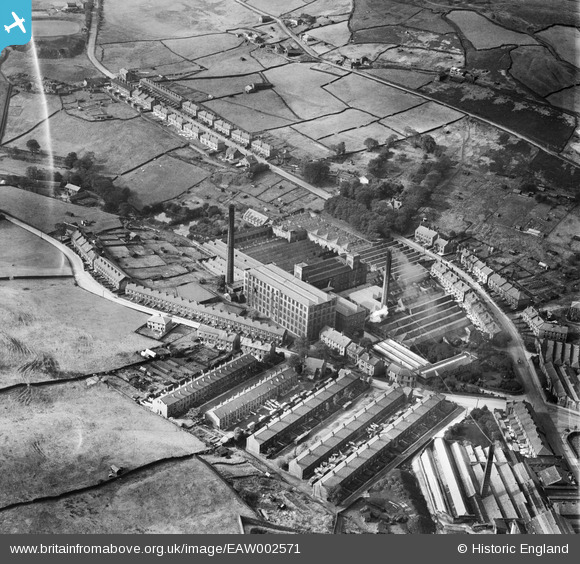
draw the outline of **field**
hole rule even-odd
[[[90,122],[74,118],[63,113],[59,113],[50,119],[51,138],[54,152],[63,156],[72,151],[82,154],[90,151],[94,152],[97,163],[105,168],[109,173],[120,174],[154,158],[185,143],[174,138],[165,129],[157,127],[144,119],[138,119],[126,121],[113,120],[101,122]],[[18,139],[13,145],[26,149],[26,141],[31,138],[36,138],[38,134],[36,130]],[[155,138],[155,143],[150,142]]]
[[[21,220],[46,233],[52,233],[55,229],[55,224],[67,221],[83,219],[96,222],[92,227],[95,232],[120,226],[120,222],[118,216],[104,212],[98,209],[79,206],[19,189],[11,186],[1,185],[0,190],[0,208]]]
[[[460,29],[469,42],[477,49],[489,49],[499,47],[510,44],[517,45],[536,45],[537,41],[529,35],[509,30],[493,23],[486,18],[475,12],[463,10],[456,10],[447,14],[447,18],[454,22]]]
[[[308,35],[332,45],[339,47],[347,44],[350,38],[351,33],[348,27],[348,21],[338,23],[317,28],[308,31]]]
[[[193,60],[239,47],[243,42],[243,38],[237,37],[233,34],[229,33],[212,34],[178,39],[163,40],[163,44],[169,49],[185,59]]]
[[[275,90],[282,98],[294,113],[304,119],[314,119],[326,114],[335,113],[346,108],[346,106],[321,87],[336,79],[334,76],[314,70],[305,65],[297,64],[290,64],[283,67],[268,70],[263,73],[271,83],[274,84]]]
[[[330,150],[321,144],[313,141],[297,131],[292,127],[285,127],[271,132],[278,138],[282,140],[288,146],[291,153],[298,159],[314,159],[327,158],[330,154]]]
[[[297,8],[294,13],[299,14],[305,12],[314,16],[331,16],[349,14],[352,9],[353,0],[315,0],[309,3],[303,9]]]
[[[37,280],[30,279],[2,282],[0,315],[5,334],[22,344],[22,348],[16,348],[2,338],[0,344],[3,350],[0,377],[2,384],[6,385],[23,381],[24,377],[17,369],[42,354],[48,354],[55,359],[62,373],[84,374],[101,371],[110,370],[141,358],[136,352],[150,346],[152,341],[133,333],[139,327],[145,323],[148,316],[101,298],[79,288],[69,279]],[[40,371],[34,371],[29,373],[33,381],[50,379],[50,376]]]
[[[385,117],[395,113],[400,112],[422,103],[422,99],[412,95],[358,76],[351,74],[334,82],[326,87],[326,89],[350,106],[370,113],[378,117]]]
[[[192,458],[167,462],[80,494],[73,494],[62,499],[39,502],[5,511],[0,526],[0,533],[79,534],[115,534],[121,531],[126,534],[209,534],[217,532],[224,534],[239,534],[238,515],[253,517],[254,513],[241,501],[215,471],[198,458]]]
[[[384,26],[358,31],[354,35],[354,39],[355,43],[384,43],[397,45],[412,48],[420,48],[430,50],[445,51],[457,53],[462,53],[462,47],[458,37],[454,34],[438,34],[431,32],[413,29],[409,29],[403,26]]]
[[[349,59],[359,59],[364,56],[373,61],[382,53],[388,49],[394,47],[394,45],[387,45],[383,43],[366,43],[362,44],[349,44],[326,53],[324,58],[330,60],[340,59],[340,57],[345,57]]]
[[[580,80],[580,72],[577,68],[558,60],[544,47],[527,46],[514,49],[511,53],[513,64],[510,70],[510,74],[529,88],[541,96],[546,96],[552,93],[577,84]]]
[[[464,55],[461,53],[456,53],[433,51],[428,51],[418,48],[397,47],[389,49],[379,56],[376,61],[376,67],[382,64],[390,66],[400,66],[432,71],[447,70],[452,66],[462,67],[464,64]]]
[[[122,68],[130,61],[132,68],[151,68],[158,69],[161,75],[165,66],[176,63],[185,63],[185,68],[200,69],[195,64],[183,60],[184,58],[174,53],[160,41],[136,41],[130,42],[101,44],[100,47],[102,54],[99,59],[105,66],[115,72]]]
[[[550,95],[547,99],[551,104],[577,113],[580,106],[580,86],[575,86]]]
[[[435,129],[462,118],[464,114],[432,102],[427,102],[409,110],[384,119],[380,123],[400,133],[405,133],[405,129],[409,127],[420,133]]]
[[[78,21],[64,20],[32,20],[32,33],[35,38],[51,37],[65,35],[73,35],[81,31],[82,26]]]
[[[409,88],[417,89],[433,81],[433,76],[426,73],[416,71],[396,69],[384,69],[369,69],[365,71],[373,76],[374,76],[403,85]]]
[[[57,494],[92,485],[106,479],[112,463],[128,470],[165,458],[196,453],[206,448],[200,441],[163,418],[157,416],[101,383],[88,388],[85,381],[31,389],[25,402],[19,390],[0,395],[0,443],[3,455],[3,471],[0,477],[0,506]]]
[[[126,174],[119,177],[119,183],[131,189],[134,195],[130,202],[139,209],[146,205],[161,201],[169,200],[179,195],[208,176],[208,171],[168,155],[162,156]]]
[[[147,40],[187,37],[222,32],[226,29],[249,26],[257,22],[256,14],[233,0],[194,0],[190,2],[177,4],[171,0],[126,0],[122,2],[109,2],[104,4],[103,23],[99,32],[99,42]]]
[[[248,75],[219,78],[198,79],[193,78],[172,83],[172,87],[177,84],[212,96],[216,98],[234,95],[244,93],[244,87],[251,83],[264,83],[260,74],[256,73]]]
[[[364,141],[368,138],[372,138],[383,144],[388,137],[396,133],[392,130],[376,122],[370,124],[332,135],[328,136],[321,140],[326,146],[330,147],[340,142],[345,142],[346,152],[365,150]]]
[[[567,26],[562,26],[556,25],[535,34],[539,37],[550,43],[559,56],[570,64],[577,66],[579,65],[578,54],[580,51],[580,30]]]
[[[253,55],[258,53],[259,49],[254,45],[249,45],[242,45],[236,48],[197,59],[195,63],[208,70],[202,70],[196,77],[203,78],[243,75],[259,72],[270,65],[265,65]],[[273,62],[273,66],[281,64],[279,62]]]
[[[342,112],[322,117],[318,119],[294,125],[294,129],[311,138],[319,140],[320,139],[338,132],[366,125],[371,122],[376,121],[376,117],[356,109],[348,109]]]
[[[384,25],[401,23],[422,11],[420,7],[414,6],[390,0],[356,0],[354,3],[354,9],[351,21],[351,30],[356,31],[376,26],[378,21]]]
[[[15,137],[23,134],[37,126],[46,117],[42,108],[41,96],[37,94],[31,93],[20,92],[11,98],[6,127],[3,140],[7,142]],[[62,106],[59,96],[47,96],[48,111],[49,115],[60,110]],[[44,143],[41,135],[38,140],[41,145]]]
[[[424,30],[439,34],[454,33],[455,29],[446,21],[442,17],[440,14],[435,13],[430,10],[425,9],[405,21],[405,25],[410,27]]]
[[[26,230],[7,221],[0,220],[0,277],[15,276],[55,276],[72,276],[72,270],[65,256],[53,246]]]
[[[267,13],[277,16],[291,11],[302,8],[308,3],[301,0],[248,0],[247,3]]]

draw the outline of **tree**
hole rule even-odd
[[[423,135],[421,138],[421,146],[426,153],[433,153],[437,146],[437,145],[434,139],[431,135]]]
[[[346,151],[345,141],[342,141],[335,145],[332,145],[331,148],[335,153],[337,156],[341,156],[345,155]]]
[[[368,151],[372,151],[378,147],[379,145],[378,141],[375,139],[369,137],[365,139],[364,144]]]
[[[323,184],[327,180],[330,169],[329,164],[324,160],[320,160],[316,161],[302,162],[302,174],[306,181],[312,184],[319,186]]]
[[[30,139],[26,142],[26,146],[31,153],[34,154],[39,152],[40,150],[40,145],[36,139]]]
[[[364,348],[368,350],[371,347],[372,343],[371,339],[370,339],[366,337],[362,337],[359,342],[359,345]]]
[[[385,147],[388,148],[389,148],[393,147],[398,138],[396,135],[392,134],[386,139],[385,143]]]
[[[72,152],[68,153],[64,160],[64,163],[66,167],[70,169],[74,167],[78,159],[77,153],[75,152]]]
[[[26,175],[29,180],[34,181],[41,180],[43,177],[43,173],[39,168],[32,166],[26,168]]]

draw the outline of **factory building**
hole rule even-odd
[[[348,254],[337,257],[333,257],[311,263],[301,262],[294,265],[294,276],[301,280],[306,282],[317,288],[329,291],[340,292],[366,283],[367,275],[367,265],[361,262],[359,254]]]

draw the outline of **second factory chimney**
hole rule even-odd
[[[386,262],[384,274],[383,289],[382,296],[381,307],[386,307],[388,302],[389,295],[389,291],[391,272],[391,266],[392,258],[391,251],[387,250]]]
[[[227,256],[226,279],[226,284],[232,284],[234,277],[234,226],[235,206],[232,204],[230,204],[229,209],[229,224],[228,228],[227,249]]]

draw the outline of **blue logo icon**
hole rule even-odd
[[[31,0],[0,0],[0,52],[6,47],[14,45],[24,45],[30,41],[32,33],[31,8]]]

